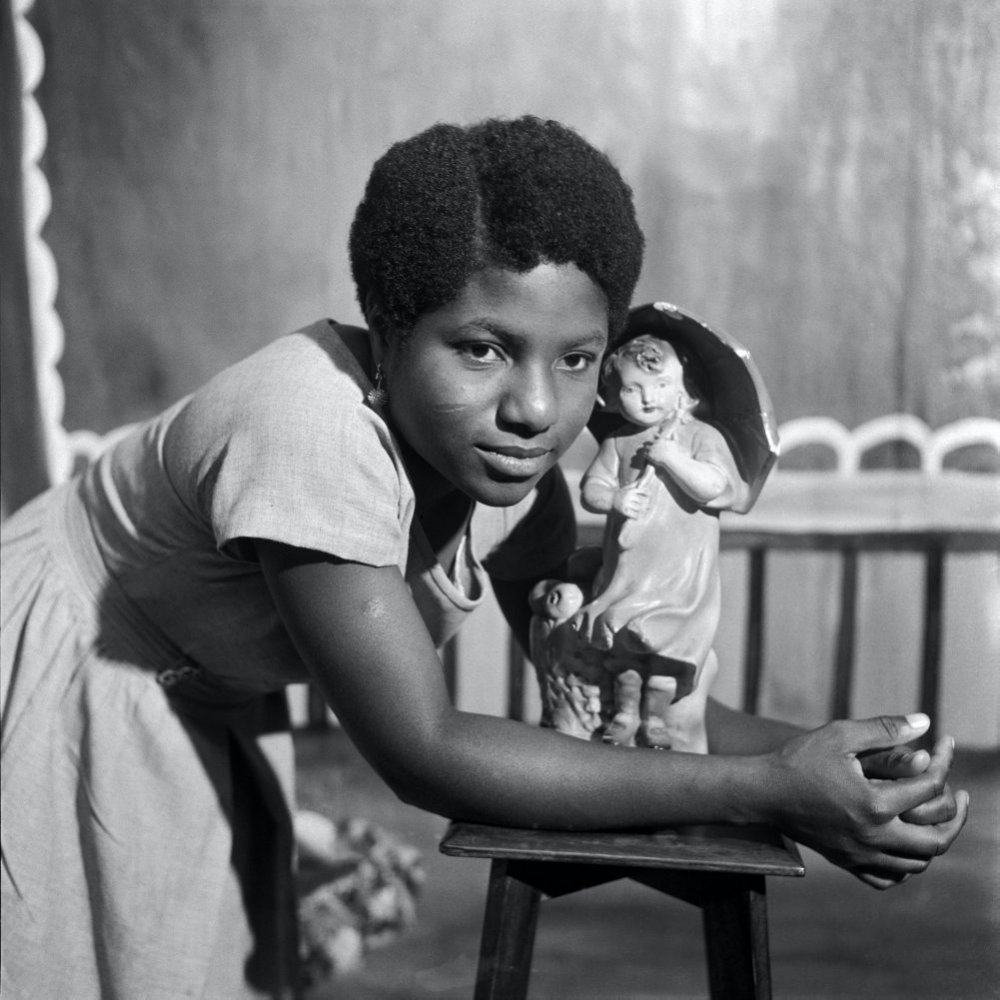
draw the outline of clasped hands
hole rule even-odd
[[[886,716],[860,721],[837,721],[789,740],[775,752],[777,780],[783,785],[778,823],[794,838],[875,888],[887,889],[926,869],[932,860],[949,848],[966,822],[970,803],[967,791],[953,791],[947,781],[954,754],[954,740],[947,736],[937,739],[931,752],[905,745],[925,733],[931,723],[926,715]]]

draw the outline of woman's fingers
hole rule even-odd
[[[867,778],[893,780],[905,777],[910,777],[923,773],[930,764],[931,755],[928,751],[907,746],[900,746],[895,748],[872,751],[857,755],[863,772]]]
[[[969,805],[969,794],[961,789],[954,795],[955,809],[954,814],[943,821],[931,824],[915,824],[898,817],[883,826],[872,840],[872,844],[881,854],[896,857],[903,861],[929,861],[947,851],[958,835],[967,820]]]
[[[912,809],[902,813],[901,818],[907,822],[921,824],[937,824],[951,820],[956,815],[957,805],[954,794],[947,781],[954,757],[955,741],[951,736],[943,736],[936,741],[927,769],[926,773],[940,778],[941,788],[939,795],[920,804]]]
[[[968,815],[969,798],[965,790],[955,794],[956,814],[951,820],[932,826],[914,826],[897,819],[886,825],[878,842],[863,846],[847,855],[829,854],[829,859],[849,871],[862,881],[876,889],[884,890],[903,883],[912,875],[921,873],[927,869],[935,857],[946,852],[963,827]]]
[[[870,872],[857,871],[852,873],[862,881],[874,888],[883,891],[895,887],[905,881],[909,878],[909,873],[897,878],[886,877]]]
[[[787,790],[782,821],[793,836],[876,888],[888,888],[925,869],[934,858],[948,850],[964,825],[969,808],[966,792],[953,793],[946,783],[955,747],[950,737],[939,740],[931,753],[902,746],[925,732],[930,720],[924,715],[909,716],[884,716],[868,720],[836,722],[788,740],[777,753],[776,786]]]
[[[860,756],[869,751],[893,748],[922,736],[929,728],[930,720],[926,714],[914,713],[907,716],[879,716],[863,720],[842,720],[832,724],[834,730],[844,742],[845,748]]]
[[[871,799],[869,803],[870,818],[875,825],[881,826],[893,818],[916,809],[925,804],[939,798],[946,787],[946,776],[938,772],[929,769],[920,775],[889,781],[870,782]]]
[[[880,792],[886,792],[893,803],[895,812],[909,823],[931,825],[951,820],[956,814],[955,798],[947,780],[954,759],[955,741],[951,736],[943,736],[937,740],[931,753],[904,747],[893,748],[858,760],[866,777],[873,779]]]
[[[900,818],[907,823],[922,825],[933,825],[943,823],[951,820],[957,815],[958,807],[956,795],[947,784],[941,794],[935,798],[927,801],[901,814]]]
[[[922,774],[939,779],[942,787],[939,793],[903,812],[900,818],[909,823],[931,825],[949,821],[956,815],[957,807],[954,792],[946,782],[954,757],[955,742],[951,736],[942,736],[936,742],[932,752],[917,750],[904,746],[876,752],[859,757],[863,772],[870,779],[897,780]]]
[[[843,868],[862,881],[878,889],[886,889],[902,883],[912,875],[919,874],[926,870],[931,863],[931,859],[902,857],[872,849],[863,849],[846,853],[821,851],[831,862]]]

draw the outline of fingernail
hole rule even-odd
[[[906,716],[906,721],[911,728],[922,731],[928,728],[930,724],[930,719],[925,713],[913,713]]]

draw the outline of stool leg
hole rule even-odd
[[[524,1000],[527,994],[541,892],[516,877],[517,863],[497,859],[492,862],[483,928],[474,1000]]]
[[[764,880],[760,878],[749,887],[742,881],[729,892],[703,904],[703,922],[708,968],[710,995],[714,1000],[771,1000],[771,984],[766,901]]]

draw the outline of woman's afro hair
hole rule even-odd
[[[613,337],[623,327],[642,263],[643,237],[636,220],[631,190],[608,158],[567,126],[528,116],[512,120],[492,119],[467,127],[440,123],[392,147],[375,163],[352,226],[349,245],[352,271],[361,308],[371,323],[375,311],[397,331],[406,334],[421,315],[453,301],[474,273],[490,264],[523,273],[543,263],[573,263],[603,290],[608,303],[609,331]]]

